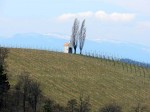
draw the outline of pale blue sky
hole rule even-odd
[[[140,44],[146,47],[143,49],[150,53],[150,22],[150,0],[0,0],[0,37],[13,37],[13,35],[20,33],[31,33],[50,34],[54,32],[64,34],[70,36],[71,34],[71,29],[73,21],[77,16],[81,22],[85,18],[86,19],[87,33],[87,39],[98,41],[105,41],[118,42],[131,43]]]

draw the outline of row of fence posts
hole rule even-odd
[[[127,73],[131,73],[135,74],[134,80],[136,81],[136,86],[137,84],[138,91],[134,91],[132,92],[136,92],[136,95],[137,93],[139,97],[141,94],[142,89],[141,86],[142,84],[145,85],[147,84],[146,80],[148,79],[150,83],[150,69],[148,64],[146,63],[145,62],[144,67],[142,63],[133,64],[129,62],[122,62],[119,60],[124,58],[117,58],[117,56],[109,56],[104,53],[96,52],[89,52],[85,51],[87,52],[83,52],[83,56],[86,56],[87,57],[99,59],[99,61],[100,61],[106,64],[106,65],[110,65],[116,67],[116,68],[121,67],[122,69],[123,70],[129,72]],[[43,47],[37,47],[23,46],[15,45],[17,46],[9,45],[4,45],[0,47],[13,48],[23,48],[24,50],[27,49],[34,49],[50,51],[55,52],[63,52],[62,50],[49,48]],[[135,78],[140,78],[144,77],[143,81],[139,82],[137,81],[140,81]],[[148,97],[149,99],[149,96],[144,96],[143,96],[145,100]],[[146,95],[147,91],[144,91],[145,95]],[[126,85],[125,83],[124,87]],[[134,90],[134,88],[132,89]]]

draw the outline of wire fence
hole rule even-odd
[[[146,68],[150,68],[150,64],[146,62],[142,61],[130,60],[130,58],[125,58],[121,56],[107,53],[95,51],[84,51],[82,56],[92,57],[93,58],[97,58],[103,60],[105,60],[109,62],[110,61],[115,62],[113,61],[118,62],[122,62],[123,69],[124,67],[123,63],[129,64],[131,66],[137,66]],[[27,45],[22,45],[6,44],[2,44],[4,45],[0,45],[0,47],[13,48],[18,48],[27,49],[42,50],[55,52],[59,52],[63,53],[64,52],[63,49],[50,47],[41,46]],[[132,70],[132,67],[131,68]]]

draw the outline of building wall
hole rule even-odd
[[[64,53],[68,53],[69,49],[69,46],[64,46]]]

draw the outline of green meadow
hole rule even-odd
[[[33,79],[40,82],[42,91],[44,96],[51,98],[63,105],[67,104],[67,101],[74,98],[78,99],[81,95],[90,97],[90,102],[94,111],[98,110],[101,107],[108,103],[113,102],[117,103],[122,106],[124,111],[127,112],[136,105],[140,102],[146,105],[150,106],[150,69],[144,68],[123,63],[106,59],[95,58],[86,56],[70,54],[66,54],[57,52],[53,52],[41,50],[21,49],[9,49],[8,57],[6,61],[8,72],[9,80],[12,87],[16,84],[17,78],[23,71],[28,71]]]

